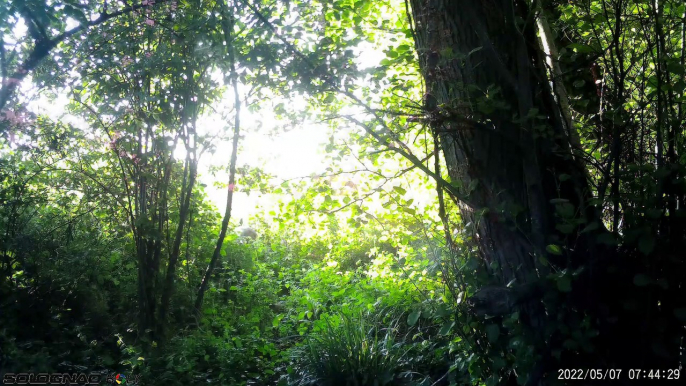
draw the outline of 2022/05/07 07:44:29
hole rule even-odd
[[[628,370],[618,369],[558,369],[558,380],[619,380],[626,376],[630,380],[672,380],[676,381],[680,379],[681,372],[680,369],[641,369],[637,368]]]

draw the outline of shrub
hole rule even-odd
[[[343,314],[326,318],[320,331],[312,333],[303,346],[293,350],[299,364],[296,373],[298,379],[290,383],[295,386],[315,385],[324,386],[352,385],[357,386],[375,385],[376,386],[405,384],[411,380],[412,374],[408,369],[407,348],[403,339],[398,339],[398,319],[393,320],[388,327],[382,328],[369,316],[352,317]]]

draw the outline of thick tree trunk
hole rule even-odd
[[[536,34],[536,23],[526,3],[509,0],[412,0],[411,4],[420,64],[426,83],[425,106],[434,130],[438,133],[451,181],[469,195],[471,206],[461,205],[463,219],[469,224],[473,240],[478,246],[485,267],[500,286],[513,282],[530,289],[544,282],[552,264],[559,270],[594,264],[600,253],[595,241],[605,230],[589,202],[591,195],[583,168],[574,160],[565,123],[566,118],[559,109],[547,78],[544,60]],[[544,365],[556,338],[546,328],[554,315],[535,298],[522,304],[532,340],[543,364],[531,372],[531,383],[537,382],[544,371],[550,371],[553,365]],[[574,281],[574,297],[578,299],[592,298],[594,290],[591,279]],[[488,292],[503,297],[508,291]],[[581,233],[582,228],[593,223],[592,227]],[[595,307],[589,300],[589,313]],[[526,291],[530,295],[541,291]]]
[[[493,272],[504,284],[516,278],[521,284],[535,279],[548,270],[536,257],[543,256],[555,260],[546,250],[546,246],[557,241],[555,206],[549,200],[563,198],[576,208],[583,208],[589,193],[582,171],[569,161],[572,157],[561,115],[550,92],[533,28],[519,28],[515,19],[520,14],[524,21],[527,16],[526,10],[517,8],[510,0],[449,2],[449,1],[412,1],[420,61],[427,85],[427,98],[435,98],[439,107],[432,112],[448,118],[435,121],[434,127],[440,134],[450,179],[463,187],[465,194],[469,194],[476,207],[464,207],[464,213],[474,226],[474,234],[486,264],[497,263]],[[484,124],[470,124],[450,117],[470,118]],[[588,221],[588,213],[582,209],[581,215]]]

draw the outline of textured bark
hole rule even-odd
[[[437,124],[451,181],[458,181],[476,205],[464,208],[463,213],[475,226],[475,236],[486,264],[497,262],[499,267],[493,272],[504,284],[515,278],[522,283],[533,280],[547,269],[534,257],[546,255],[545,246],[554,241],[555,216],[551,199],[563,197],[579,208],[589,193],[581,171],[570,162],[571,154],[560,112],[548,90],[544,67],[533,29],[519,30],[513,17],[521,15],[525,20],[527,13],[508,0],[486,1],[472,1],[459,2],[437,1],[412,1],[420,63],[427,82],[427,93],[436,99],[438,105],[463,117],[475,118],[486,124],[477,126],[464,121],[444,121]],[[492,112],[479,111],[480,99],[487,91],[506,104]],[[547,132],[537,136],[533,120],[520,120],[530,114],[533,108],[542,119],[537,123],[546,125]],[[560,183],[557,177],[563,173],[573,176],[568,183]]]
[[[573,206],[577,217],[589,222],[595,221],[593,209],[588,203],[590,193],[583,168],[574,160],[565,123],[546,76],[545,55],[540,49],[535,23],[525,3],[508,0],[468,0],[457,2],[444,0],[412,0],[411,4],[421,70],[426,81],[425,106],[434,130],[438,132],[450,178],[469,198],[470,205],[461,204],[462,218],[471,225],[473,240],[478,246],[485,267],[501,287],[513,281],[524,288],[538,288],[549,271],[544,259],[562,268],[573,268],[596,259],[595,232],[580,233],[577,228],[568,236],[557,231],[556,205],[551,200],[562,199]],[[494,295],[508,294],[488,307],[504,314],[516,304],[524,311],[538,353],[544,358],[549,351],[551,337],[544,332],[549,316],[539,299],[515,298],[511,291],[489,289],[473,299],[472,304],[482,304]],[[548,244],[561,245],[565,251],[565,256],[548,253]],[[539,378],[544,369],[543,364],[532,374],[532,382]],[[483,108],[489,100],[494,101],[494,108]],[[531,294],[542,291],[524,291]]]
[[[425,108],[433,129],[438,134],[451,181],[462,189],[459,202],[463,219],[471,224],[473,239],[494,282],[469,299],[477,314],[504,315],[518,308],[522,311],[530,340],[540,360],[529,372],[528,384],[538,384],[558,368],[639,368],[677,366],[679,346],[683,339],[683,325],[664,309],[669,298],[662,297],[662,309],[650,291],[637,287],[633,282],[636,275],[645,271],[640,253],[631,245],[616,248],[599,245],[596,241],[610,237],[592,203],[584,165],[574,155],[568,114],[561,110],[547,76],[546,58],[536,35],[537,24],[527,2],[511,0],[411,0],[420,66],[426,82]],[[564,349],[563,342],[568,335],[557,332],[559,324],[578,325],[580,317],[589,317],[600,332],[590,353]],[[584,268],[560,306],[543,305],[541,297],[558,291],[546,278],[548,270],[541,260],[546,259],[560,271]],[[558,203],[569,205],[580,225],[562,228]],[[562,255],[548,253],[546,245],[561,245]],[[551,354],[552,349],[562,349],[562,359],[555,363]],[[621,303],[625,300],[631,302],[637,311],[630,311]],[[492,108],[483,108],[490,100],[501,101]],[[516,284],[511,290],[503,287],[514,279]],[[596,229],[580,230],[587,224],[597,225]],[[673,308],[682,303],[674,297]],[[558,309],[568,315],[558,317]],[[613,185],[617,195],[619,183]]]

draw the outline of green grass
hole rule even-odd
[[[403,379],[409,379],[411,374],[407,369],[408,365],[407,356],[408,349],[398,337],[398,319],[394,320],[387,328],[379,328],[380,323],[373,321],[374,317],[340,315],[326,319],[323,328],[318,332],[313,333],[303,346],[295,350],[296,360],[300,364],[298,374],[299,379],[293,384],[299,386],[311,385],[326,386],[376,386],[404,384]]]

